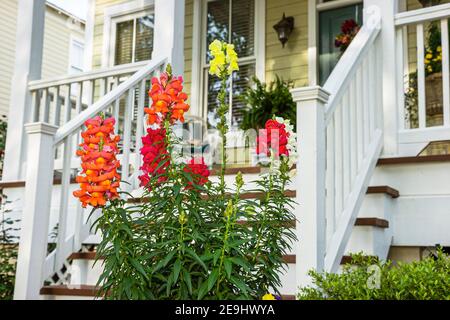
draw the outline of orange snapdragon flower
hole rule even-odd
[[[183,92],[183,81],[182,77],[172,77],[169,71],[161,74],[159,78],[156,77],[152,78],[152,85],[149,91],[149,96],[153,102],[149,108],[144,108],[144,111],[147,115],[147,121],[150,125],[161,122],[168,118],[172,124],[177,121],[184,122],[184,115],[189,109],[189,105],[185,103],[188,97],[186,93]]]
[[[117,171],[121,164],[116,157],[118,150],[117,144],[120,139],[119,135],[114,135],[115,118],[104,119],[101,115],[85,121],[86,130],[80,134],[83,140],[76,153],[81,159],[82,172],[75,179],[80,186],[79,190],[74,191],[73,195],[79,199],[83,207],[90,205],[93,207],[100,207],[105,205],[108,200],[112,200],[119,197],[117,188],[119,187],[120,180],[120,176]]]

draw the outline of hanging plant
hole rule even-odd
[[[341,32],[335,39],[335,47],[340,49],[341,53],[345,52],[345,51],[356,36],[360,29],[360,27],[355,20],[351,19],[344,21],[341,26]]]

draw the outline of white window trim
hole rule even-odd
[[[205,65],[204,60],[207,48],[205,32],[206,26],[206,5],[210,0],[194,0],[193,11],[193,21],[192,68],[191,99],[191,105],[196,107],[196,109],[191,109],[191,114],[195,116],[199,116],[206,120],[207,113],[207,109],[205,100],[203,96],[204,74],[204,69]],[[250,59],[255,61],[255,74],[261,81],[265,82],[265,16],[266,0],[255,0],[255,51],[253,57],[247,57],[241,61],[247,61]],[[262,29],[264,32],[257,32]]]
[[[105,68],[110,67],[114,65],[115,38],[116,22],[123,17],[131,17],[134,15],[138,15],[142,12],[149,11],[154,11],[154,0],[136,0],[108,7],[104,11],[103,43],[102,58],[102,67]]]
[[[70,35],[69,50],[69,54],[68,69],[68,74],[72,73],[71,72],[72,62],[74,57],[73,56],[74,54],[73,49],[73,45],[72,47],[73,42],[77,42],[83,45],[83,52],[85,52],[86,48],[85,44],[85,40],[82,38],[72,34]],[[84,58],[85,56],[84,54],[81,58],[83,62],[82,69],[81,73],[82,71],[83,73],[86,69],[86,62]]]

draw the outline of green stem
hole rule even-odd
[[[225,251],[227,247],[228,243],[228,239],[230,227],[231,216],[230,214],[227,218],[226,228],[223,240],[223,244],[221,252],[221,257],[220,257],[218,273],[218,278],[216,288],[216,292],[219,297],[220,297],[220,293],[219,291],[220,287],[222,266],[223,266],[225,255]]]
[[[221,149],[222,155],[221,153],[222,159],[221,164],[219,189],[223,199],[225,198],[225,180],[226,160],[227,162],[226,156],[226,152],[225,148],[227,143],[226,135],[228,128],[226,117],[226,113],[228,112],[228,106],[226,102],[226,89],[227,83],[226,85],[227,76],[225,72],[221,76],[221,86],[220,90],[218,94],[219,105],[218,112],[220,119],[218,127],[222,141]]]

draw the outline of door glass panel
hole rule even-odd
[[[135,62],[150,60],[152,55],[153,47],[153,38],[154,16],[151,15],[143,17],[136,19],[136,39],[135,58]]]
[[[320,12],[319,17],[319,81],[320,85],[323,85],[329,76],[339,60],[341,53],[339,48],[335,47],[335,39],[341,32],[341,26],[345,20],[349,20],[351,19],[355,20],[358,25],[362,25],[362,4],[354,5]]]

